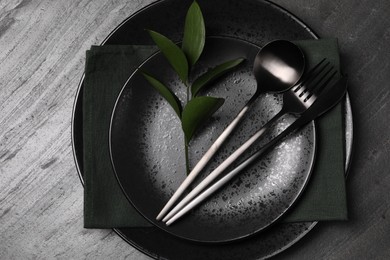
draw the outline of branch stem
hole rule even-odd
[[[190,172],[189,159],[189,147],[187,142],[185,141],[184,147],[185,149],[185,157],[186,171],[187,176]]]

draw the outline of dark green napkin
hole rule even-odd
[[[93,46],[86,54],[86,63],[83,96],[83,121],[84,177],[85,184],[84,195],[84,228],[104,228],[140,226],[149,226],[150,224],[137,213],[124,196],[114,175],[110,159],[108,142],[109,138],[108,132],[110,123],[111,113],[120,91],[131,74],[140,64],[157,49],[153,46]]]
[[[151,225],[138,214],[124,196],[114,175],[110,161],[108,145],[108,134],[111,112],[117,97],[126,80],[140,63],[156,50],[155,47],[149,46],[93,46],[87,53],[83,98],[83,124],[85,188],[84,201],[84,227],[89,228],[148,227]],[[342,105],[338,106],[317,121],[318,145],[316,164],[309,183],[304,193],[294,207],[282,221],[286,222],[328,220],[342,220],[347,218],[347,214],[344,169],[344,148],[343,117]],[[308,67],[313,65],[323,57],[327,57],[339,67],[339,61],[337,41],[333,39],[296,42],[305,53]]]
[[[347,220],[347,204],[345,182],[345,153],[344,146],[345,142],[344,135],[344,126],[343,107],[341,103],[316,121],[317,141],[318,146],[315,165],[309,182],[302,196],[296,203],[295,207],[291,209],[284,218],[286,222],[309,221],[336,220]],[[325,57],[340,70],[340,63],[337,39],[323,39],[317,40],[299,41],[295,42],[304,52],[306,60],[306,67],[310,68],[319,62]]]

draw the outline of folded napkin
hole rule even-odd
[[[116,99],[125,82],[139,64],[157,49],[153,46],[127,46],[109,45],[107,46],[93,46],[87,53],[83,97],[83,128],[84,162],[84,179],[85,183],[84,196],[84,227],[92,228],[146,227],[152,225],[139,215],[127,200],[121,190],[113,172],[110,160],[108,142],[108,132],[111,114]],[[281,221],[286,222],[330,220],[342,220],[347,219],[347,212],[344,167],[344,147],[343,114],[342,106],[338,105],[317,121],[318,146],[316,162],[309,184],[296,204]],[[339,60],[337,40],[333,39],[311,40],[294,42],[305,52],[306,61],[309,68],[325,56],[339,67]]]
[[[128,46],[109,45],[105,46],[93,46],[86,54],[86,63],[83,93],[83,127],[84,179],[85,184],[84,195],[84,228],[104,228],[142,226],[150,226],[149,222],[139,215],[124,196],[114,175],[110,159],[108,139],[111,115],[116,99],[129,76],[140,64],[157,49],[153,46]]]
[[[346,220],[348,216],[347,213],[347,204],[345,182],[345,154],[344,111],[341,103],[316,121],[317,139],[318,150],[317,148],[316,159],[312,174],[305,190],[301,197],[296,204],[287,214],[282,220],[286,222],[309,221],[340,220]],[[340,64],[337,39],[323,39],[317,40],[298,41],[294,42],[303,50],[306,60],[306,67],[310,68],[319,62],[325,57],[340,71]]]

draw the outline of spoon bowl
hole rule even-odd
[[[280,93],[286,91],[298,82],[304,72],[305,64],[304,54],[303,53],[298,46],[289,41],[283,40],[277,40],[269,43],[260,50],[256,56],[254,61],[253,70],[258,86],[254,98],[255,98],[262,93],[270,92],[271,93]]]

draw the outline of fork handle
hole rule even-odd
[[[263,136],[264,133],[269,129],[272,124],[284,114],[285,114],[283,109],[279,112],[272,118],[259,130],[242,145],[235,151],[224,161],[214,170],[201,182],[181,201],[163,218],[163,222],[167,221],[179,211],[190,201],[209,185],[228,167],[235,161],[252,145]]]

